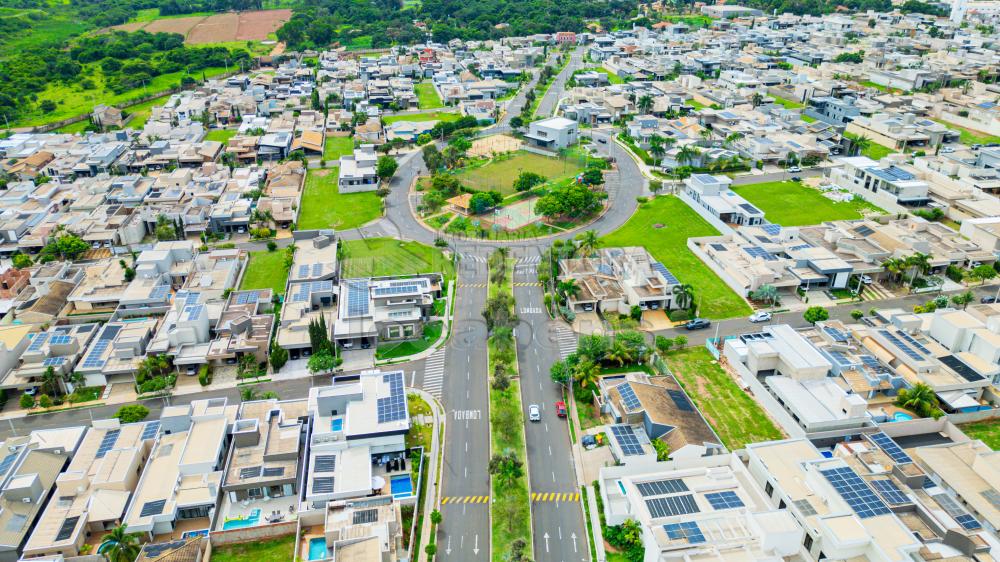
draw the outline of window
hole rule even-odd
[[[247,490],[248,496],[255,499],[264,497],[263,489],[259,488],[252,488]]]
[[[773,496],[773,490],[774,492],[773,485],[769,482],[767,482],[765,487],[765,491],[768,496]]]
[[[197,507],[183,508],[178,510],[178,519],[192,519],[205,517],[209,517],[209,506],[206,505]]]
[[[404,337],[411,337],[413,336],[415,332],[413,324],[403,325],[403,333]]]
[[[810,534],[806,532],[804,542],[804,546],[807,551],[810,551],[813,544],[813,540]]]
[[[401,326],[389,326],[387,329],[387,333],[389,338],[397,338],[401,337],[402,331]]]

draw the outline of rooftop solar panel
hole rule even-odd
[[[56,367],[54,366],[59,366],[65,363],[66,358],[60,356],[58,357],[50,357],[43,360],[42,365],[46,367],[51,366]]]
[[[407,406],[405,394],[403,388],[403,376],[401,372],[382,374],[383,382],[389,385],[390,393],[388,397],[379,398],[377,401],[377,411],[378,423],[382,423],[406,419],[407,415]]]
[[[261,476],[262,466],[254,466],[240,469],[240,479],[248,479],[257,478]]]
[[[105,340],[107,341],[114,340],[120,331],[123,326],[116,324],[106,324],[102,332],[99,337],[100,340]]]
[[[762,224],[761,229],[767,234],[772,236],[780,234],[781,229],[781,225],[775,224]]]
[[[924,356],[893,333],[887,330],[880,330],[879,333],[881,334],[904,354],[917,361],[923,360]]]
[[[50,339],[50,345],[64,345],[70,343],[71,337],[67,335],[63,334],[59,334],[54,336]]]
[[[653,262],[651,266],[653,270],[659,272],[664,278],[667,283],[671,285],[680,284],[680,280],[661,263],[659,262]]]
[[[693,407],[690,401],[683,391],[674,389],[668,389],[667,392],[670,397],[679,411],[693,411]]]
[[[748,203],[743,203],[738,206],[746,211],[751,214],[764,214],[754,206]]]
[[[642,496],[645,497],[678,493],[690,491],[682,479],[667,479],[654,481],[637,483],[636,486]]]
[[[86,358],[82,364],[82,368],[100,368],[104,366],[105,362],[103,355],[104,352],[108,347],[111,341],[103,338],[97,341],[92,347]]]
[[[732,509],[742,507],[745,505],[736,493],[732,491],[723,491],[721,492],[706,493],[705,497],[715,510]]]
[[[80,518],[78,515],[73,517],[70,517],[64,520],[56,536],[55,541],[58,542],[69,539],[72,535]]]
[[[370,509],[368,510],[355,511],[353,515],[353,524],[357,525],[360,524],[368,524],[377,522],[378,518],[378,509]]]
[[[744,246],[742,248],[745,253],[752,257],[758,257],[763,259],[767,261],[775,261],[778,259],[774,255],[769,252],[758,246]]]
[[[982,529],[982,526],[978,520],[977,520],[972,516],[967,514],[955,518],[957,522],[961,525],[963,529],[972,531]]]
[[[840,467],[820,471],[842,498],[855,512],[862,519],[884,514],[891,512],[885,504],[859,476],[850,467]]]
[[[895,463],[909,463],[913,462],[911,457],[903,451],[903,449],[889,436],[882,432],[867,435],[869,439],[892,459]]]
[[[386,296],[416,292],[420,289],[417,285],[409,284],[407,285],[403,285],[384,287],[378,287],[372,290],[376,296]]]
[[[696,522],[682,522],[680,523],[668,524],[663,527],[668,536],[672,540],[685,540],[692,544],[697,544],[706,542],[705,536]]]
[[[0,462],[0,476],[5,475],[11,467],[17,458],[19,454],[19,449],[18,451],[12,452],[6,455]]]
[[[205,305],[201,304],[189,306],[185,307],[185,321],[192,321],[196,319],[200,316],[204,309]]]
[[[165,500],[156,500],[144,503],[141,509],[140,517],[152,516],[153,515],[158,515],[162,513],[165,505]]]
[[[615,387],[621,396],[622,402],[625,408],[630,411],[634,411],[640,408],[641,404],[633,389],[629,383],[623,383]]]
[[[679,495],[655,498],[645,500],[645,503],[652,517],[657,518],[670,516],[685,515],[700,512],[692,494],[686,494],[684,495]]]
[[[643,449],[631,426],[621,424],[610,426],[613,436],[626,456],[630,456],[643,454]]]
[[[141,437],[142,440],[147,440],[155,438],[159,431],[160,427],[160,421],[153,421],[147,423],[144,428]]]
[[[107,431],[103,437],[96,454],[96,458],[102,458],[111,450],[115,447],[120,433],[120,429],[114,429]]]
[[[285,467],[267,467],[263,469],[262,474],[265,477],[276,477],[284,475]]]
[[[39,351],[48,339],[50,334],[46,332],[42,332],[35,335],[28,346],[27,351],[32,352]]]
[[[166,297],[170,289],[170,285],[159,285],[154,288],[151,292],[150,297],[154,299],[162,299]]]
[[[823,331],[829,335],[834,341],[839,342],[845,342],[849,341],[849,336],[845,333],[831,326],[823,326]]]
[[[958,358],[953,355],[947,355],[939,358],[941,362],[967,381],[972,382],[977,382],[985,379],[984,377]]]
[[[369,312],[369,300],[370,296],[367,281],[361,280],[354,280],[347,283],[347,312],[348,316],[366,316]]]
[[[898,505],[910,503],[910,501],[896,485],[891,479],[878,479],[870,482],[886,502],[893,505]]]
[[[258,293],[255,291],[248,291],[246,292],[242,292],[237,295],[236,302],[238,304],[252,304],[258,302]]]

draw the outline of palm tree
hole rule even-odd
[[[679,150],[676,158],[679,163],[690,163],[696,160],[696,159],[701,153],[695,148],[689,145],[685,145]]]
[[[862,153],[866,151],[871,147],[872,141],[867,137],[863,135],[852,139],[852,151],[853,155],[857,155]]]
[[[930,271],[931,267],[930,260],[931,256],[918,252],[905,259],[905,265],[913,271],[910,283],[911,288],[915,282],[918,273],[925,274]]]
[[[636,106],[640,113],[647,114],[651,111],[654,103],[652,97],[648,95],[644,95],[639,98]]]
[[[713,134],[712,130],[707,128],[708,127],[704,127],[699,131],[699,135],[703,140],[709,141],[713,138]]]
[[[98,549],[98,553],[102,554],[107,558],[109,562],[133,562],[138,556],[140,551],[139,538],[139,534],[127,533],[127,525],[123,524],[112,529],[109,533],[104,536]]]
[[[754,92],[751,98],[751,103],[753,108],[759,107],[763,103],[763,99],[764,99],[763,95],[758,92]]]
[[[617,362],[620,366],[624,366],[624,364],[632,362],[634,358],[630,349],[619,341],[615,341],[607,354],[606,358],[607,360]]]
[[[765,284],[758,287],[754,292],[754,299],[764,302],[768,302],[773,306],[778,296],[778,290],[773,285]]]
[[[45,370],[42,375],[42,388],[47,394],[54,395],[61,393],[60,384],[62,380],[62,376],[60,374],[56,373],[54,367],[50,365]]]
[[[673,288],[672,293],[674,297],[674,301],[677,306],[682,309],[689,309],[693,306],[694,300],[694,291],[692,285],[688,284],[680,284]]]
[[[916,383],[912,388],[900,390],[896,400],[896,405],[913,411],[922,416],[928,416],[939,407],[939,402],[937,397],[933,390],[925,383]]]
[[[883,261],[882,266],[885,271],[890,274],[890,279],[896,280],[902,273],[905,269],[906,266],[904,260],[897,258],[889,258]]]
[[[578,243],[578,247],[585,257],[591,256],[601,244],[600,239],[596,231],[591,229],[584,232],[577,237]]]
[[[595,388],[600,377],[601,370],[599,366],[588,358],[580,361],[576,366],[574,370],[574,378],[579,385],[584,388]]]
[[[738,132],[734,132],[727,136],[724,142],[725,146],[730,146],[734,142],[743,138],[745,134]]]
[[[576,284],[574,279],[567,279],[558,283],[557,288],[557,292],[567,297],[575,296],[579,293],[580,289]]]
[[[649,146],[649,151],[658,162],[662,157],[665,152],[663,141],[664,141],[663,137],[654,134],[650,137]]]

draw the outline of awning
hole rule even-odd
[[[946,392],[938,393],[938,397],[952,409],[956,409],[975,408],[980,406],[980,403],[969,395],[962,391],[950,391]]]

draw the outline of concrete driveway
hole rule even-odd
[[[673,324],[668,317],[664,310],[648,310],[643,312],[640,327],[642,330],[649,331],[654,331],[668,329],[673,327]]]
[[[603,322],[596,312],[581,312],[576,314],[572,327],[573,331],[579,334],[585,335],[598,334],[604,334],[605,330]]]

